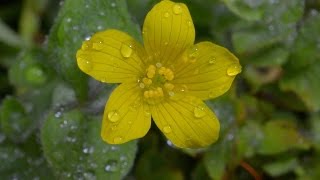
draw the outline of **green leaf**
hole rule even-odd
[[[273,162],[265,165],[263,167],[264,171],[265,171],[270,175],[274,177],[282,175],[291,171],[298,167],[298,162],[296,158],[290,158],[292,159],[287,159]]]
[[[87,39],[96,32],[112,28],[122,30],[135,37],[140,37],[137,26],[132,22],[128,12],[125,0],[112,1],[96,0],[86,1],[88,0],[68,0],[65,1],[52,29],[49,36],[48,49],[48,53],[50,56],[49,62],[53,67],[64,79],[70,83],[75,90],[78,98],[82,100],[86,98],[88,85],[87,84],[87,76],[85,73],[81,72],[76,63],[76,51],[80,48],[83,41]]]
[[[19,47],[23,45],[21,38],[11,29],[0,19],[0,42],[3,42],[10,46],[17,47]]]
[[[310,122],[311,120],[311,129],[313,140],[312,138],[315,147],[320,153],[320,132],[319,134],[320,130],[320,114],[318,113],[316,114],[315,114],[311,117]]]
[[[320,31],[320,14],[315,15],[310,15],[304,24],[301,28],[296,41],[293,48],[289,63],[285,67],[284,65],[285,73],[283,78],[280,82],[280,86],[282,90],[288,91],[292,91],[296,93],[301,98],[310,111],[320,111],[320,82],[318,76],[320,73],[320,38],[318,35]]]
[[[297,126],[293,121],[289,120],[285,120],[279,119],[281,120],[274,120],[268,121],[265,125],[263,132],[264,133],[264,137],[262,141],[261,142],[261,146],[259,146],[258,152],[261,154],[267,155],[271,155],[287,151],[287,150],[295,148],[304,150],[309,149],[310,145],[310,144],[299,132]]]
[[[41,152],[40,145],[35,142],[35,138],[32,138],[31,140],[21,146],[19,146],[7,143],[5,144],[1,144],[0,149],[0,162],[1,160],[0,169],[1,179],[47,179],[49,180],[54,179],[52,172],[49,168]],[[26,147],[31,145],[32,147]],[[31,151],[27,149],[30,148]]]
[[[136,141],[131,142],[121,145],[110,145],[103,142],[100,136],[101,121],[101,117],[89,119],[85,118],[80,111],[75,110],[68,112],[63,112],[59,111],[55,113],[50,113],[49,116],[42,129],[41,135],[41,139],[45,156],[55,171],[56,175],[59,179],[71,178],[76,179],[82,178],[91,179],[121,179],[127,174],[133,164],[133,162],[137,148],[136,147]]]
[[[262,129],[259,124],[252,120],[247,120],[245,125],[240,128],[238,135],[239,136],[238,139],[237,143],[238,149],[238,153],[242,156],[246,157],[247,158],[253,157],[255,155],[258,148],[264,135]]]
[[[51,70],[44,65],[43,61],[45,58],[43,51],[38,49],[35,49],[31,50],[23,51],[18,55],[16,62],[10,67],[9,72],[9,79],[12,84],[18,87],[38,88],[39,87],[44,85],[51,78],[52,74]]]
[[[222,179],[223,175],[224,175],[227,168],[227,167],[230,163],[234,157],[233,151],[232,150],[233,144],[233,140],[230,138],[219,138],[221,139],[217,143],[212,146],[211,147],[207,153],[206,152],[203,161],[204,159],[204,164],[210,177],[214,179]]]
[[[245,0],[223,0],[223,1],[227,6],[230,10],[242,18],[246,20],[248,20],[253,21],[262,19],[264,13],[264,9],[263,9],[265,2],[264,0],[247,1]]]
[[[1,128],[3,133],[14,142],[20,142],[25,140],[30,134],[33,128],[32,127],[33,124],[31,120],[27,114],[24,107],[19,101],[12,97],[8,96],[3,100],[0,110],[0,112]]]

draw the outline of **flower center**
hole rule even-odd
[[[174,72],[169,68],[163,66],[159,63],[155,64],[157,65],[150,65],[146,68],[146,72],[143,78],[139,80],[139,85],[143,90],[143,95],[146,101],[150,104],[156,104],[156,103],[161,101],[166,96],[172,96],[174,95],[174,91],[173,91],[175,87],[171,82],[174,78]]]

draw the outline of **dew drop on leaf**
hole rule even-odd
[[[109,160],[106,164],[104,169],[105,169],[106,172],[115,172],[119,169],[118,165],[118,161],[114,160]]]

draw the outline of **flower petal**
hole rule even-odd
[[[117,30],[108,30],[94,34],[90,40],[84,42],[81,49],[77,53],[77,62],[80,69],[94,78],[98,80],[103,82],[114,83],[118,83],[130,80],[134,80],[138,74],[142,72],[142,61],[140,60],[144,58],[145,53],[141,45],[131,37],[127,34]]]
[[[116,88],[112,93],[106,105],[103,118],[101,135],[103,140],[111,144],[121,144],[129,141],[135,139],[142,137],[147,133],[150,128],[151,122],[151,114],[148,105],[144,104],[141,99],[141,91],[135,83],[123,83]]]
[[[178,101],[167,101],[151,107],[152,117],[156,124],[159,128],[170,141],[176,146],[182,148],[195,148],[207,146],[214,142],[218,139],[220,126],[217,118],[213,112],[199,99],[194,97],[189,96]]]
[[[153,60],[160,62],[164,64],[172,62],[188,47],[192,46],[194,42],[195,36],[195,31],[191,16],[188,9],[186,5],[182,3],[176,3],[166,0],[164,0],[159,3],[155,5],[149,13],[148,13],[144,22],[143,31],[143,35],[144,45],[149,56],[153,56]]]
[[[210,42],[202,42],[197,44],[193,47],[185,52],[183,56],[180,58],[175,66],[177,68],[175,71],[175,80],[172,82],[176,85],[181,85],[185,86],[188,91],[189,95],[195,96],[203,100],[217,97],[228,91],[236,75],[241,72],[241,66],[239,63],[239,61],[233,54],[223,47],[214,44]]]

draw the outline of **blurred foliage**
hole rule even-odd
[[[75,53],[83,41],[96,32],[110,28],[120,29],[141,40],[140,30],[146,14],[158,0],[68,0],[62,1],[44,0],[0,1],[0,175],[1,179],[148,179],[166,179],[170,180],[191,179],[290,179],[312,180],[320,178],[320,54],[320,0],[180,0],[188,5],[195,25],[197,37],[196,41],[208,40],[229,48],[240,60],[244,69],[228,93],[218,99],[207,101],[208,106],[213,109],[219,118],[221,125],[220,140],[208,148],[198,149],[178,149],[165,139],[158,129],[153,125],[148,135],[140,140],[117,146],[104,143],[100,137],[101,116],[106,102],[114,86],[103,84],[92,79],[80,72],[75,62]]]

